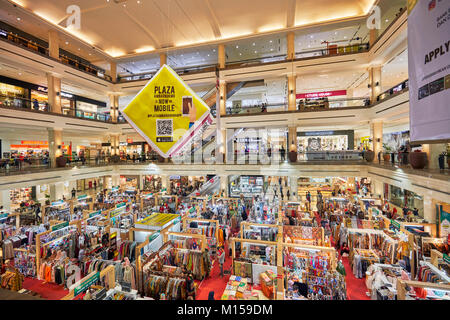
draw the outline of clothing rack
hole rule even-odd
[[[187,233],[173,232],[167,232],[163,234],[163,241],[165,244],[168,240],[168,236],[172,236],[189,238],[193,238],[201,240],[201,251],[204,251],[206,247],[206,236],[204,235]]]
[[[450,284],[440,284],[425,282],[417,281],[413,281],[397,279],[397,287],[396,285],[397,293],[397,300],[406,300],[407,293],[406,288],[406,286],[418,288],[441,290],[442,290],[450,292]]]
[[[36,235],[36,270],[40,270],[41,261],[40,250],[41,252],[41,247],[50,245],[50,244],[65,238],[71,233],[62,236],[44,244],[41,243],[41,237],[45,235],[47,235],[55,231],[50,230],[40,233]],[[78,232],[82,233],[81,226],[81,220],[75,220],[70,222],[69,221],[68,227],[72,226],[76,226]]]

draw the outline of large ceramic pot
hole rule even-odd
[[[391,155],[387,153],[385,153],[384,152],[383,157],[384,162],[389,162],[391,158]]]
[[[374,151],[370,150],[365,150],[363,154],[364,159],[368,162],[372,162],[374,159],[375,155]]]
[[[411,165],[412,168],[417,169],[423,169],[426,165],[428,160],[427,158],[427,154],[424,152],[410,152],[409,157],[409,161]]]
[[[289,151],[288,155],[289,161],[294,163],[298,160],[297,159],[298,156],[296,151]]]
[[[67,158],[66,158],[62,156],[56,158],[56,166],[59,167],[65,167],[67,162]]]
[[[120,157],[117,155],[112,155],[110,159],[112,163],[118,163],[120,161]]]

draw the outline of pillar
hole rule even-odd
[[[226,57],[225,52],[225,45],[223,44],[219,44],[218,47],[218,62],[220,70],[225,68]]]
[[[144,188],[144,181],[145,175],[141,175],[143,174],[139,175],[138,182],[138,188],[139,190],[143,190]]]
[[[165,64],[167,64],[167,54],[165,53],[160,53],[160,67],[161,67]]]
[[[56,158],[62,156],[62,129],[52,128],[48,128],[48,139],[49,151],[49,155],[51,166],[52,167],[56,167]]]
[[[295,74],[293,75],[289,75],[288,78],[288,109],[289,111],[298,109],[297,108],[296,103],[296,76]]]
[[[383,122],[381,121],[372,121],[370,125],[370,134],[372,141],[372,150],[373,150],[375,154],[374,161],[378,161],[378,153],[384,149],[382,149],[383,139]]]
[[[437,218],[436,205],[439,202],[428,195],[424,195],[423,198],[423,209],[424,219],[429,223],[435,224]]]
[[[119,105],[119,96],[116,94],[111,94],[109,95],[110,103],[110,114],[111,120],[113,123],[117,123],[117,121],[119,114],[119,109],[118,111]]]
[[[63,189],[64,187],[63,182],[57,182],[59,183],[50,184],[50,199],[51,203],[53,201],[61,200],[63,196]]]
[[[287,143],[288,145],[286,149],[286,150],[290,151],[294,151],[297,152],[297,127],[289,127],[288,130],[288,139]]]
[[[49,56],[55,59],[58,59],[59,61],[59,36],[57,31],[55,30],[50,30],[49,33]]]
[[[0,150],[1,148],[0,159],[4,158],[3,157],[3,153],[6,152],[10,153],[11,151],[10,147],[11,143],[9,139],[7,139],[1,138],[0,140],[1,146]]]
[[[111,148],[111,156],[117,155],[121,154],[119,152],[119,134],[117,133],[113,133],[115,134],[110,134]]]
[[[219,98],[220,100],[219,105],[220,115],[226,115],[226,100],[227,96],[226,83],[224,80],[220,80],[219,85]]]
[[[224,192],[224,197],[228,197],[228,176],[226,175],[220,175],[220,191],[219,193],[220,195],[223,190]]]
[[[428,163],[427,162],[427,167],[431,169],[439,169],[439,165],[438,161],[439,155],[447,150],[447,144],[443,143],[440,143],[436,144],[423,144],[422,147],[422,151],[427,153]],[[447,159],[445,157],[444,162],[444,169],[446,166],[446,161]]]
[[[289,176],[289,182],[290,188],[291,200],[296,201],[297,201],[298,197],[298,181],[299,177],[297,176]],[[295,197],[294,195],[295,192]]]
[[[47,73],[48,98],[48,102],[49,106],[50,106],[49,111],[56,113],[62,113],[61,108],[61,99],[60,95],[61,89],[61,79],[57,77],[50,73]]]
[[[168,175],[161,175],[161,181],[162,189],[164,189],[165,187],[167,190],[170,184],[169,180],[170,176]]]
[[[120,175],[112,175],[111,178],[111,187],[115,187],[119,186],[120,188]]]
[[[4,207],[2,208],[7,212],[9,213],[11,210],[11,205],[10,190],[2,190],[1,193],[1,200],[0,205]]]
[[[287,60],[291,60],[295,59],[295,33],[292,31],[287,33]]]
[[[374,28],[369,31],[369,46],[372,47],[374,43],[375,43],[378,38],[378,29]]]
[[[376,198],[380,196],[383,200],[384,196],[384,183],[381,181],[372,179],[373,193]]]
[[[369,68],[369,82],[371,94],[371,103],[373,103],[377,101],[377,97],[381,94],[381,90],[382,86],[381,85],[381,66],[377,66]]]
[[[110,75],[112,79],[113,82],[116,82],[117,80],[117,63],[112,61],[110,63]]]

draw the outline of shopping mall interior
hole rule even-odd
[[[448,104],[449,77],[442,78],[442,87],[431,86],[421,104],[447,92],[444,109],[444,132],[437,138],[418,139],[412,124],[438,115],[431,111],[413,119],[413,75],[412,16],[408,16],[408,0],[352,0],[332,1],[292,0],[108,0],[86,1],[50,0],[0,0],[0,224],[1,300],[437,300],[450,300],[450,114]],[[167,65],[210,112],[210,123],[203,126],[182,150],[167,157],[130,119],[125,110],[158,74]],[[425,1],[431,14],[449,5],[449,1]],[[449,63],[448,42],[434,56]],[[450,15],[440,28],[450,31]]]

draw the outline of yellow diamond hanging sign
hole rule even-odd
[[[208,105],[191,89],[171,67],[164,64],[155,75],[133,99],[128,105],[120,110],[122,114],[128,122],[149,144],[152,148],[165,158],[172,156],[182,151],[189,143],[195,135],[200,134],[205,127],[212,123],[212,119]]]

